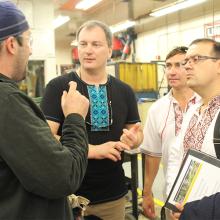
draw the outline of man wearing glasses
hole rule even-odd
[[[77,194],[86,197],[91,201],[85,213],[87,215],[94,215],[105,220],[124,220],[125,210],[125,195],[127,191],[125,183],[124,171],[122,167],[123,157],[123,150],[136,147],[142,142],[142,130],[140,126],[137,105],[134,93],[128,85],[113,77],[107,74],[106,68],[107,60],[111,57],[112,51],[112,35],[108,26],[98,21],[88,21],[81,26],[77,32],[78,50],[80,65],[79,70],[53,79],[47,86],[41,106],[45,114],[52,131],[56,135],[61,135],[63,122],[64,117],[60,107],[60,99],[63,90],[67,89],[69,80],[77,81],[77,90],[90,99],[90,107],[89,112],[86,117],[86,123],[89,140],[88,168],[85,177]]]
[[[43,114],[36,104],[18,88],[17,82],[25,78],[28,59],[32,52],[31,45],[31,34],[29,26],[23,13],[10,1],[0,1],[0,2],[0,132],[1,136],[0,143],[0,219],[11,220],[47,220],[51,219],[56,220],[72,220],[73,218],[69,203],[67,196],[75,192],[78,188],[84,176],[87,164],[88,144],[87,135],[84,120],[88,110],[89,104],[88,100],[76,91],[76,84],[71,82],[68,92],[64,92],[62,98],[62,110],[65,117],[63,125],[63,132],[59,143],[52,133]]]
[[[184,156],[189,148],[193,148],[204,152],[216,157],[216,153],[213,141],[214,128],[220,109],[220,43],[214,40],[205,38],[203,39],[197,39],[191,43],[185,59],[183,63],[187,72],[187,82],[188,86],[198,93],[201,97],[201,101],[191,109],[187,113],[184,119],[181,132],[176,142],[170,148],[168,168],[168,176],[169,188],[172,185]],[[216,199],[219,199],[219,196],[213,196],[200,202],[194,202],[186,206],[186,209],[181,216],[180,219],[191,219],[195,220],[200,219],[220,219],[220,216],[212,216],[213,213],[219,213],[215,211],[215,207]],[[174,215],[173,217],[179,218],[179,215]],[[204,201],[208,205],[204,206]]]

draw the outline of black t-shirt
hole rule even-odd
[[[127,189],[125,185],[124,171],[122,167],[122,161],[115,162],[108,159],[97,160],[93,159],[89,159],[88,164],[87,171],[81,186],[75,194],[88,198],[91,202],[91,204],[100,203],[117,199],[121,197],[127,193]],[[113,122],[108,131],[91,131],[91,127],[87,123],[87,130],[90,144],[96,145],[111,141],[119,141],[122,131],[126,124],[133,124],[140,121],[135,96],[131,88],[126,84],[110,75],[106,84],[108,96],[111,101],[111,107]],[[64,90],[68,91],[68,82],[73,81],[77,82],[77,90],[79,91],[88,98],[87,84],[79,78],[79,76],[74,72],[57,77],[49,82],[46,88],[44,97],[41,104],[41,107],[47,119],[53,121],[60,123],[61,125],[58,132],[59,136],[61,133],[61,129],[64,118],[61,107],[61,97]],[[87,121],[90,113],[89,112],[86,121]]]

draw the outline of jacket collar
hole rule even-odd
[[[14,86],[18,87],[17,83],[3,74],[1,72],[0,75],[0,82],[4,82],[13,84]]]

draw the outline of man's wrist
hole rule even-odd
[[[89,148],[89,157],[87,158],[92,159],[97,159],[96,156],[97,158],[96,149],[96,145],[91,145],[90,143]]]
[[[147,197],[152,196],[153,198],[153,193],[150,189],[150,191],[143,191],[143,197]]]

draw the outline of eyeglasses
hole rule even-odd
[[[191,64],[196,64],[200,61],[209,59],[216,60],[220,59],[220,58],[216,57],[209,56],[195,55],[196,56],[192,56],[190,57],[185,59],[182,63],[182,65],[185,65],[189,62],[193,63]]]
[[[22,39],[27,39],[28,40],[28,44],[30,48],[32,48],[33,42],[33,38],[30,34],[30,36],[26,36],[18,35],[19,36],[15,36],[15,38],[20,46],[22,46]]]
[[[30,48],[32,48],[33,42],[33,38],[30,34],[30,36],[26,36],[17,35],[13,36],[11,36],[15,38],[19,45],[19,46],[23,46],[23,42],[22,39],[25,38],[23,39],[28,39],[28,44]],[[5,40],[8,39],[6,38],[3,40],[0,40],[0,44]]]

